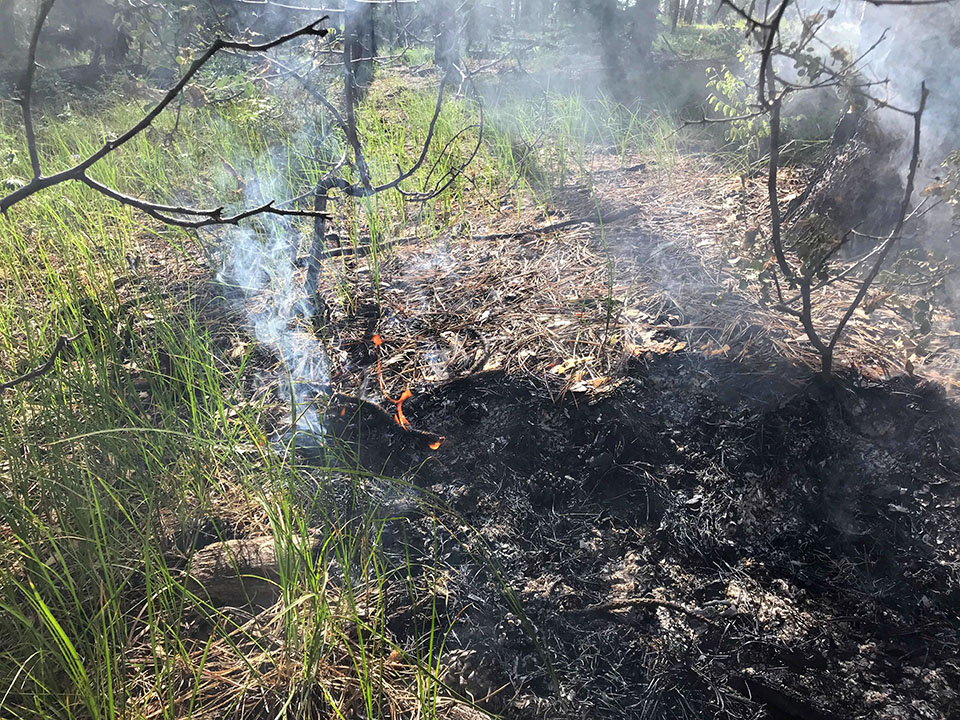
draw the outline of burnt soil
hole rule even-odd
[[[936,386],[906,377],[877,383],[849,377],[828,382],[681,352],[632,361],[614,389],[600,396],[557,392],[540,380],[497,372],[479,373],[420,391],[403,406],[412,424],[447,438],[436,453],[426,446],[429,437],[400,431],[386,413],[342,399],[331,404],[327,419],[368,470],[406,481],[376,485],[386,561],[412,577],[391,590],[389,631],[404,645],[420,644],[431,628],[447,632],[441,658],[447,684],[483,708],[510,718],[960,718],[960,556],[960,455],[957,408]],[[430,575],[431,595],[412,604],[406,587],[418,584],[417,574]]]

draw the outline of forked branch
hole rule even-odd
[[[33,175],[31,180],[15,190],[0,198],[0,212],[6,213],[13,205],[45,189],[70,181],[78,181],[120,203],[136,208],[166,223],[183,227],[192,228],[215,224],[234,223],[257,214],[271,214],[316,217],[319,213],[309,210],[284,210],[276,207],[274,200],[232,215],[223,215],[223,208],[206,209],[170,206],[142,200],[120,192],[91,179],[86,173],[90,168],[150,127],[156,119],[181,93],[202,68],[219,52],[226,49],[248,53],[262,53],[302,37],[324,37],[329,31],[320,25],[326,20],[325,16],[283,36],[259,44],[217,37],[197,59],[192,62],[176,84],[167,91],[157,104],[136,123],[116,138],[105,141],[101,147],[68,169],[49,175],[43,175],[31,110],[37,50],[43,27],[55,0],[43,0],[33,27],[25,72],[20,89],[20,100],[27,144]]]

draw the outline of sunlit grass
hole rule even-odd
[[[0,378],[5,379],[42,363],[59,334],[80,336],[44,375],[5,392],[0,399],[0,700],[3,718],[188,717],[224,701],[211,679],[225,667],[242,668],[254,685],[227,703],[277,702],[296,718],[338,705],[336,682],[324,685],[330,666],[342,667],[367,708],[384,712],[384,682],[412,682],[428,712],[440,688],[414,656],[406,659],[407,674],[384,676],[383,659],[395,650],[384,633],[382,587],[388,570],[378,555],[378,522],[358,486],[351,516],[323,491],[305,499],[302,488],[366,482],[350,467],[304,467],[265,436],[263,403],[248,399],[244,375],[248,355],[225,361],[217,328],[208,323],[187,277],[133,259],[167,249],[197,257],[196,241],[184,232],[166,228],[73,182],[31,198],[0,219],[0,264],[4,291],[0,303]],[[239,107],[182,113],[175,134],[172,116],[96,167],[95,177],[124,191],[167,202],[238,202],[265,189],[251,188],[257,177],[273,177],[280,193],[300,182],[296,164],[266,145],[265,119]],[[272,534],[287,553],[279,577],[280,633],[247,626],[208,604],[186,581],[197,529],[209,517],[240,524],[229,532]],[[102,134],[129,125],[139,111],[137,104],[119,104],[99,120],[75,116],[41,123],[45,169],[63,168],[100,145]],[[14,111],[4,106],[0,146],[22,148]],[[22,151],[4,169],[5,177],[26,178],[28,168]],[[193,635],[184,629],[204,617],[212,631]],[[319,528],[320,541],[306,543],[307,527]],[[341,569],[335,588],[328,573],[333,565]],[[175,298],[161,279],[179,283]],[[251,656],[259,647],[262,658],[251,668]]]
[[[217,239],[164,226],[73,181],[33,196],[0,218],[0,381],[42,364],[60,335],[78,336],[46,374],[0,394],[0,714],[4,718],[183,718],[262,702],[277,716],[337,715],[344,681],[357,693],[368,717],[384,714],[387,683],[407,683],[423,717],[436,717],[443,688],[436,679],[444,638],[435,621],[413,648],[395,648],[385,628],[385,587],[408,574],[382,557],[379,540],[383,524],[364,492],[370,479],[346,458],[329,452],[324,463],[305,466],[269,436],[275,396],[254,393],[249,374],[253,348],[227,353],[237,331],[216,321],[208,272],[196,270]],[[592,153],[612,154],[624,162],[639,154],[668,172],[678,150],[670,122],[663,114],[572,94],[506,99],[487,105],[482,139],[478,104],[450,90],[421,170],[395,189],[364,200],[332,196],[333,229],[354,246],[368,246],[375,287],[388,241],[409,232],[429,241],[468,216],[471,198],[482,197],[492,218],[506,198],[517,213],[529,203],[543,205],[567,182],[587,183]],[[124,192],[162,202],[236,208],[302,194],[325,172],[315,148],[317,133],[327,133],[321,160],[336,159],[345,143],[314,107],[259,97],[237,101],[164,113],[153,127],[95,166],[90,175]],[[212,522],[217,537],[270,534],[281,550],[277,612],[262,628],[213,607],[187,582],[191,558],[203,525]],[[386,78],[377,81],[358,109],[358,124],[375,183],[387,182],[416,162],[435,108],[436,77],[410,87]],[[138,119],[148,99],[114,91],[94,114],[38,107],[40,148],[46,173],[68,167]],[[0,104],[0,179],[11,185],[30,178],[16,106]],[[291,244],[305,253],[312,235],[311,222],[288,223]],[[224,667],[238,672],[245,690],[217,694]],[[447,187],[437,196],[412,201],[403,193],[430,193],[437,185]],[[400,658],[403,670],[384,674],[385,658]],[[336,499],[334,487],[349,488],[349,508]],[[342,283],[344,297],[357,289]]]

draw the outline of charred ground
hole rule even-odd
[[[401,647],[418,647],[439,630],[445,643],[434,651],[446,686],[482,709],[509,717],[938,718],[958,712],[956,652],[960,642],[959,411],[942,383],[900,372],[891,339],[904,336],[903,320],[892,307],[858,318],[844,358],[850,367],[829,380],[817,377],[791,323],[756,305],[735,275],[741,232],[757,222],[759,186],[710,174],[710,166],[680,158],[669,172],[648,161],[622,167],[601,155],[593,160],[590,193],[575,184],[557,191],[548,209],[502,207],[502,219],[473,221],[473,235],[403,243],[378,267],[388,279],[375,288],[364,256],[329,261],[367,291],[352,309],[330,306],[322,331],[334,367],[325,423],[335,442],[299,451],[308,463],[346,457],[371,478],[360,494],[350,481],[334,487],[345,522],[375,507],[385,563],[399,574],[386,590],[386,629]],[[948,312],[932,336],[926,374],[941,378],[955,354]],[[400,428],[393,403],[404,386],[414,389],[402,408],[414,431]],[[821,310],[826,317],[844,302],[842,289]]]
[[[420,558],[411,567],[443,565],[448,576],[441,592],[418,612],[403,609],[402,592],[390,630],[410,641],[440,614],[451,627],[445,658],[451,684],[489,709],[513,717],[751,717],[762,706],[770,717],[943,717],[955,712],[958,586],[957,412],[935,387],[910,379],[868,384],[849,377],[830,384],[794,383],[738,363],[676,355],[631,364],[619,387],[602,398],[554,394],[543,384],[494,372],[454,381],[409,400],[408,418],[425,427],[443,427],[447,442],[432,457],[402,432],[388,445],[375,416],[347,426],[377,440],[382,470],[410,480],[410,490],[382,497],[388,521],[384,552],[395,559]]]

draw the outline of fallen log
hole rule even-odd
[[[195,552],[189,562],[187,589],[191,593],[215,606],[264,608],[276,603],[280,598],[281,563],[289,563],[286,573],[302,572],[302,552],[296,544],[306,542],[310,544],[308,551],[316,556],[320,539],[318,534],[313,533],[307,538],[293,538],[294,546],[285,552],[283,548],[278,551],[276,539],[271,535],[228,540],[211,544]]]

